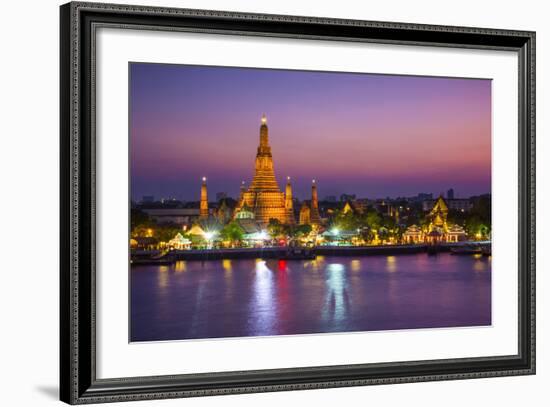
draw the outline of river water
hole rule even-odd
[[[381,330],[491,325],[491,260],[480,255],[462,256],[443,253],[433,256],[424,254],[386,256],[328,257],[319,256],[313,261],[254,260],[180,261],[171,266],[141,265],[131,267],[130,341],[145,341],[300,334]]]

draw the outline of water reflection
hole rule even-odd
[[[397,263],[396,256],[391,255],[386,257],[387,269],[387,271],[392,273],[396,271],[397,271]]]
[[[491,321],[491,257],[457,256],[443,253],[436,256],[428,256],[424,254],[392,256],[319,257],[312,261],[286,260],[246,260],[182,261],[170,266],[139,265],[131,268],[131,337],[132,341],[252,336],[436,327],[489,325]]]
[[[230,274],[232,271],[232,260],[230,259],[223,259],[222,262],[222,267],[226,273]]]
[[[169,272],[169,267],[165,265],[161,265],[160,267],[159,265],[158,281],[158,285],[161,290],[160,289],[160,293],[165,291],[161,289],[167,288],[169,280],[168,270]]]
[[[327,265],[327,274],[326,285],[327,285],[325,302],[323,310],[323,319],[337,325],[345,318],[349,303],[345,275],[345,268],[343,264],[337,263],[332,263]]]
[[[233,275],[232,260],[230,259],[223,259],[222,262],[222,268],[224,271],[224,277],[225,287],[226,291],[225,294],[227,298],[227,301],[231,301],[231,297],[232,297],[234,293],[233,286]]]
[[[482,272],[488,270],[489,261],[481,256],[479,257],[477,257],[476,260],[473,265],[473,269],[478,272]]]
[[[181,261],[176,261],[174,266],[174,270],[177,272],[185,272],[186,270],[186,261],[180,260]]]
[[[200,324],[204,322],[204,316],[202,310],[202,301],[205,288],[203,283],[200,283],[197,289],[195,297],[194,311],[191,315],[191,323],[190,332],[200,332],[200,327],[199,329]]]
[[[313,260],[305,261],[304,266],[306,269],[310,269],[313,271],[318,271],[322,270],[324,266],[325,258],[324,256],[318,256]]]
[[[272,278],[272,272],[267,266],[265,260],[257,260],[255,270],[255,278],[253,287],[254,299],[251,303],[250,314],[252,317],[249,321],[252,333],[260,331],[270,334],[272,330],[274,319],[276,315],[274,290]]]

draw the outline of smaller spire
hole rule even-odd
[[[312,189],[311,206],[310,221],[312,225],[319,225],[320,223],[320,216],[318,208],[318,194],[317,190],[316,181],[315,179],[312,180],[312,184],[311,191]]]
[[[287,181],[285,191],[285,207],[287,211],[287,222],[290,223],[294,223],[292,192],[292,188],[290,180],[290,176],[287,176]]]
[[[263,113],[261,118],[261,122],[262,124],[266,124],[267,122],[267,118],[265,113]]]
[[[206,181],[206,177],[203,176],[202,179],[201,191],[200,196],[200,212],[199,210],[200,218],[203,219],[208,218],[209,213],[208,206],[208,195]]]

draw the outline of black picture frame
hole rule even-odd
[[[535,32],[350,20],[121,5],[74,2],[60,6],[60,144],[61,152],[60,181],[61,185],[60,206],[60,399],[67,403],[76,404],[304,389],[517,375],[535,374]],[[163,30],[330,40],[516,51],[519,58],[519,165],[518,169],[519,231],[518,295],[519,301],[519,348],[517,354],[507,356],[346,365],[216,373],[104,379],[96,379],[95,306],[95,98],[94,41],[95,29],[101,26],[113,26],[131,29]]]

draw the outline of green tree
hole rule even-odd
[[[267,230],[269,234],[272,238],[286,238],[287,235],[285,226],[277,219],[272,218],[271,220],[270,218],[267,228]]]
[[[237,222],[233,221],[224,226],[220,233],[221,238],[230,242],[231,246],[235,246],[241,242],[243,238],[244,232]]]
[[[486,239],[490,231],[490,227],[484,223],[482,218],[477,215],[470,215],[466,220],[464,227],[470,238],[479,238]]]
[[[356,211],[351,211],[345,212],[342,210],[337,210],[334,215],[331,222],[331,228],[337,228],[342,230],[346,230],[350,231],[359,229],[367,226],[367,221],[365,216],[362,212]]]
[[[303,224],[305,225],[299,225],[295,227],[293,227],[293,237],[300,238],[307,236],[311,233],[313,229],[311,225],[307,224]]]
[[[482,195],[471,199],[473,204],[473,206],[468,215],[466,219],[467,228],[469,224],[475,226],[476,221],[478,224],[476,233],[480,233],[484,239],[487,237],[491,230],[491,195]]]
[[[395,228],[396,226],[396,221],[394,217],[386,216],[382,216],[380,223],[381,227],[383,227],[389,230],[391,230]]]
[[[390,236],[390,230],[384,226],[383,226],[379,228],[378,235],[379,239],[383,241],[388,239]]]
[[[373,210],[368,212],[366,218],[366,222],[368,227],[372,230],[374,230],[378,231],[382,225],[382,218],[380,214],[376,211]]]
[[[309,235],[312,231],[313,230],[312,226],[308,224],[303,224],[305,225],[300,225],[296,227],[296,233],[300,236],[304,236]]]
[[[312,226],[308,224],[303,224],[305,225],[285,225],[285,233],[288,237],[291,242],[304,237],[310,234],[313,229]]]
[[[131,231],[138,227],[147,228],[154,226],[154,223],[150,217],[147,213],[141,210],[136,208],[131,208],[130,219]]]

